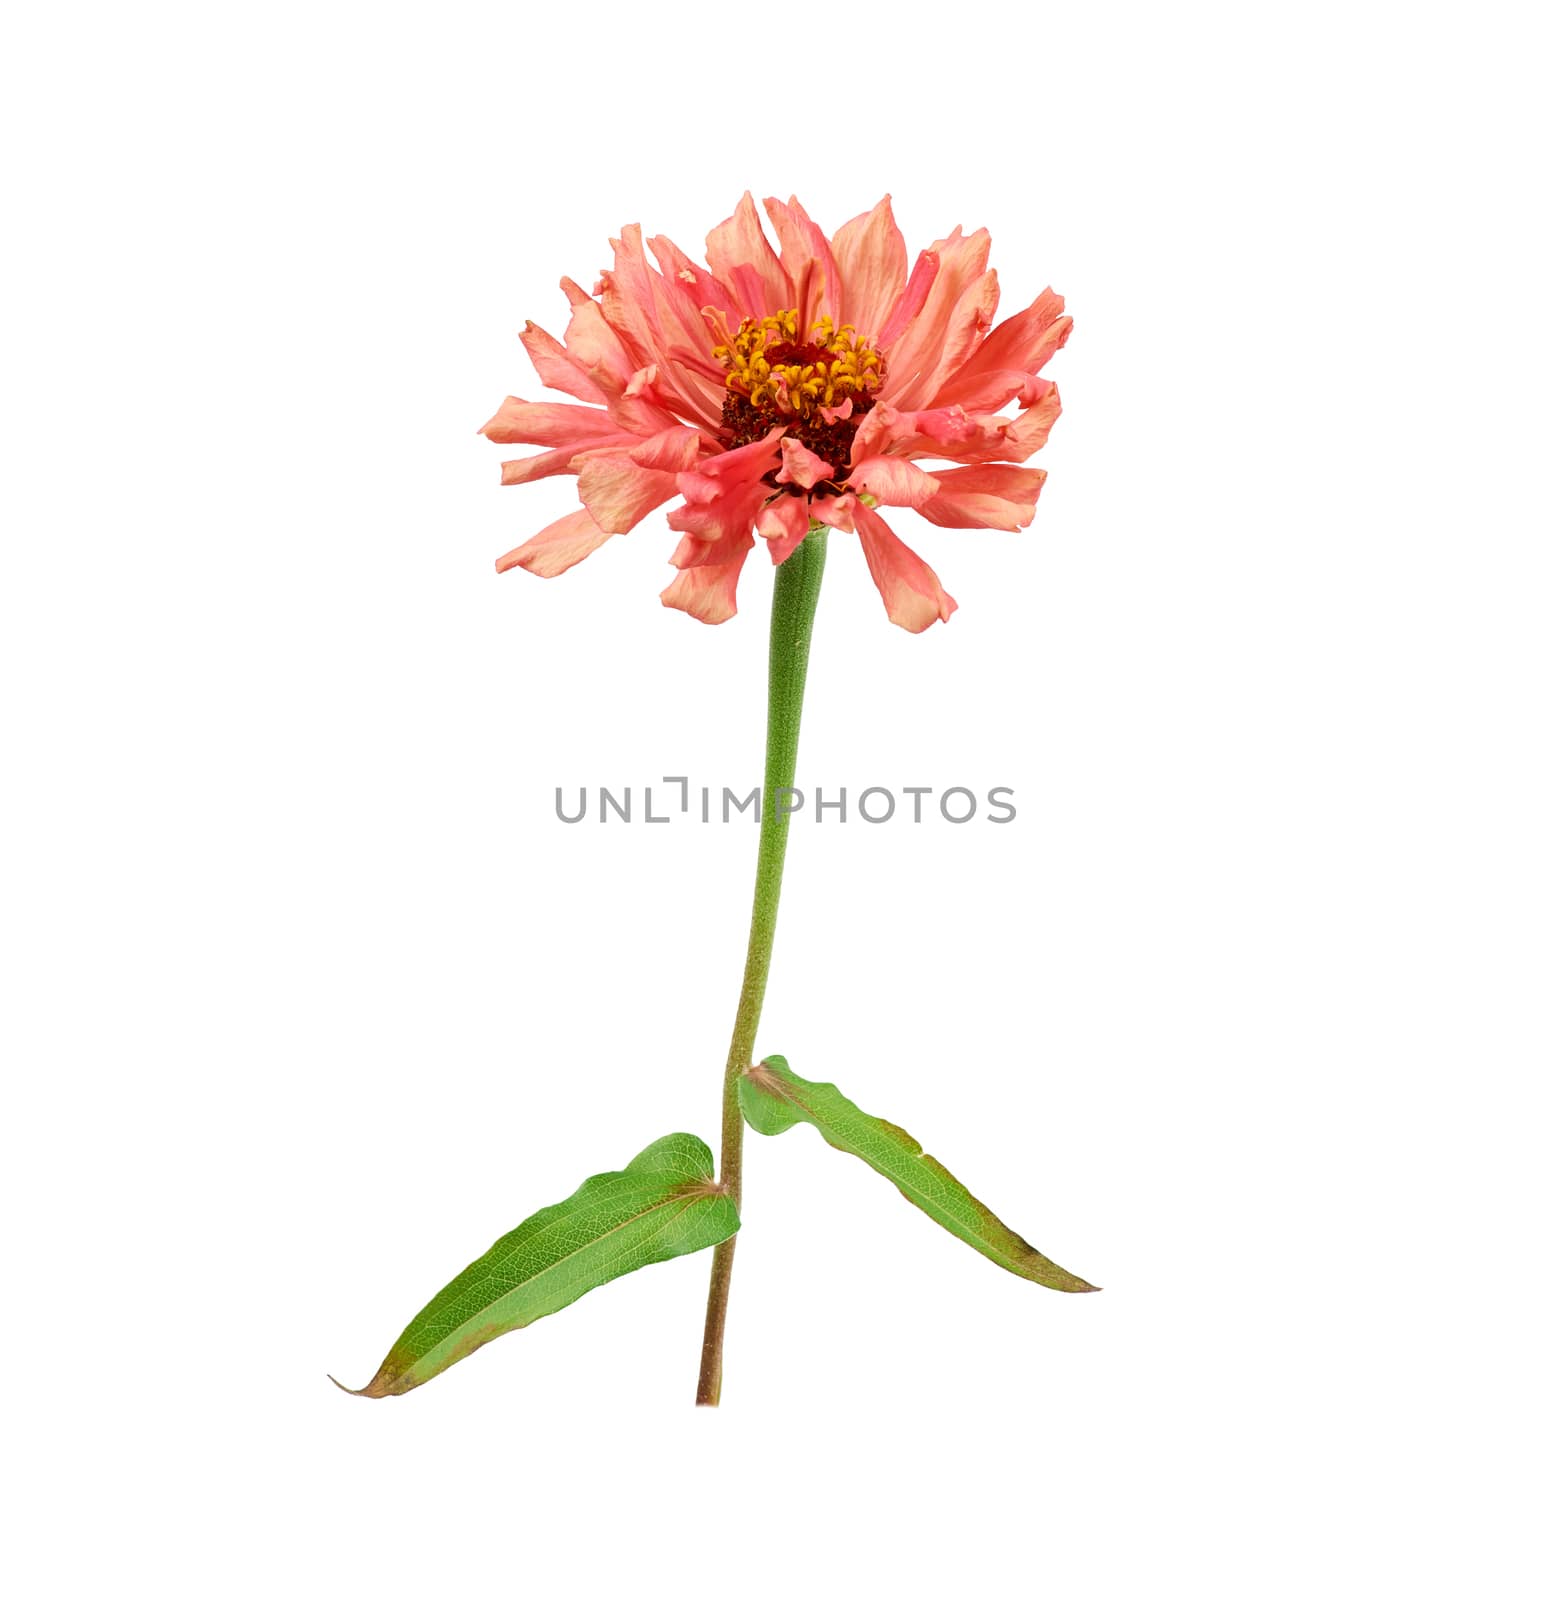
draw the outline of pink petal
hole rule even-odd
[[[572,302],[572,314],[566,330],[564,343],[568,352],[606,395],[621,395],[637,364],[605,317],[601,306],[568,278],[562,278],[561,285]]]
[[[681,426],[673,426],[646,439],[629,452],[630,458],[639,465],[676,473],[691,468],[696,462],[702,437],[697,431]]]
[[[847,484],[859,493],[872,495],[876,500],[887,504],[920,507],[937,493],[938,485],[932,476],[903,458],[882,455],[869,457],[855,465]]]
[[[813,489],[818,483],[835,478],[836,469],[794,438],[783,436],[780,445],[783,464],[777,475],[778,482],[793,484],[807,491]]]
[[[518,485],[571,471],[571,463],[581,454],[574,447],[566,447],[547,451],[528,457],[503,462],[501,482],[506,486]]]
[[[938,255],[933,251],[925,250],[919,254],[906,287],[895,303],[874,340],[882,352],[887,350],[899,340],[913,319],[922,311],[938,272]]]
[[[736,590],[739,574],[754,545],[748,522],[742,522],[712,541],[685,536],[671,558],[681,574],[662,594],[663,604],[685,610],[703,622],[720,623],[736,613]]]
[[[747,551],[744,556],[726,564],[698,566],[682,571],[660,595],[664,606],[682,610],[701,622],[714,625],[724,622],[736,614],[736,589]]]
[[[986,303],[989,323],[997,297],[996,279],[984,283],[990,239],[985,228],[968,237],[958,228],[935,248],[939,267],[924,304],[907,325],[901,337],[884,350],[889,375],[879,398],[907,409],[916,409],[934,393],[934,384],[942,379],[947,342],[955,349],[969,342],[974,347],[972,323]],[[986,323],[974,337],[986,331]]]
[[[557,576],[582,560],[613,536],[595,522],[589,511],[583,509],[569,514],[552,524],[496,562],[496,570],[502,572],[520,566],[543,578]]]
[[[600,405],[606,397],[583,366],[551,335],[529,320],[520,337],[538,375],[546,387],[569,394],[590,404]]]
[[[708,234],[706,255],[714,276],[725,284],[744,313],[759,319],[790,306],[788,281],[780,261],[764,233],[752,196],[746,191],[733,216]]]
[[[601,527],[609,534],[626,534],[655,508],[677,494],[677,481],[674,473],[638,466],[626,452],[592,456],[582,464],[579,473],[579,494],[582,503]]]
[[[855,511],[855,520],[871,576],[881,593],[890,621],[912,632],[921,633],[937,620],[946,622],[956,609],[956,602],[944,591],[934,571],[901,542],[875,512],[859,503]]]
[[[629,392],[639,395],[655,383],[657,400],[681,413],[713,426],[719,421],[721,388],[714,364],[709,375],[693,376],[688,368],[667,360],[673,341],[686,349],[692,339],[705,343],[705,331],[698,312],[661,274],[652,270],[647,262],[639,225],[629,225],[610,244],[614,254],[614,269],[602,273],[602,312],[636,365],[629,382]]]
[[[903,412],[880,401],[868,412],[854,437],[852,456],[854,464],[871,456],[892,452],[906,456],[936,454],[944,447],[970,439],[975,431],[973,423],[961,407],[950,407],[918,412]]]
[[[1056,384],[1043,379],[1044,393],[1016,418],[1007,420],[1004,429],[1005,448],[1003,454],[995,453],[995,459],[1020,462],[1024,461],[1046,444],[1052,427],[1061,413],[1061,401]]]
[[[696,504],[709,503],[740,484],[756,485],[775,462],[779,453],[779,442],[785,430],[779,425],[761,439],[741,447],[725,451],[700,463],[697,469],[679,473],[679,487],[689,501]]]
[[[765,199],[765,208],[781,246],[781,262],[790,286],[789,305],[799,308],[801,324],[807,329],[817,320],[822,310],[836,317],[841,297],[840,277],[830,247],[822,232],[794,195],[785,205],[778,199]]]
[[[960,369],[976,351],[991,327],[999,298],[997,273],[989,269],[964,290],[949,313],[941,339],[936,339],[931,357],[925,359],[923,369],[913,383],[899,388],[893,398],[897,404],[913,409],[929,405],[951,374]],[[908,339],[899,347],[904,356],[908,348]]]
[[[688,310],[684,322],[696,346],[703,349],[708,345],[701,310],[709,305],[730,315],[735,327],[743,314],[724,286],[702,265],[689,258],[670,240],[663,236],[655,236],[648,243],[663,273],[675,302],[681,301]],[[720,379],[721,369],[711,360],[709,369]]]
[[[854,533],[856,529],[854,517],[859,505],[856,496],[850,492],[840,495],[813,496],[808,507],[813,518],[841,532]]]
[[[894,220],[890,196],[886,195],[875,207],[844,224],[830,240],[830,249],[840,276],[839,320],[854,325],[859,335],[875,343],[907,284],[907,253],[904,239]]]
[[[1033,519],[1038,496],[1046,475],[1044,471],[1011,465],[983,464],[928,474],[937,486],[936,494],[916,509],[930,522],[949,528],[992,528],[1017,531],[1030,525]]]
[[[756,530],[767,542],[773,563],[778,565],[787,559],[806,535],[811,521],[807,501],[802,496],[782,495],[763,506],[756,518]]]
[[[601,408],[550,402],[531,402],[507,396],[494,416],[479,431],[496,443],[528,443],[582,448],[625,437],[625,431]]]
[[[976,410],[997,410],[1019,395],[1027,406],[1038,398],[1034,375],[1067,341],[1073,325],[1072,319],[1064,315],[1064,300],[1048,288],[1025,310],[999,324],[964,365],[951,373],[936,397],[938,404],[959,403]]]
[[[676,487],[686,492],[686,502],[668,514],[668,525],[676,531],[688,534],[695,540],[707,544],[721,539],[748,540],[760,508],[771,491],[769,486],[761,481],[741,482],[723,488],[718,482],[717,493],[708,499],[692,502],[688,500],[687,482],[698,475],[685,473],[677,476]],[[701,560],[714,559],[708,553]],[[679,565],[692,564],[678,560]],[[708,484],[717,480],[703,480]]]

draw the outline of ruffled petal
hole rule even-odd
[[[697,469],[679,472],[679,489],[692,505],[707,504],[741,486],[758,487],[762,495],[770,491],[760,482],[777,460],[784,428],[778,425],[761,439],[744,446],[717,454],[700,463]]]
[[[479,431],[495,443],[525,443],[584,448],[610,440],[633,437],[601,408],[550,402],[529,402],[512,396],[505,399],[496,413]]]
[[[605,318],[601,305],[567,277],[561,280],[561,285],[571,303],[572,311],[564,341],[568,352],[590,376],[606,396],[621,395],[638,364]]]
[[[1072,319],[1064,314],[1064,299],[1048,288],[1027,308],[999,324],[965,363],[951,372],[935,397],[935,404],[960,404],[974,410],[998,410],[1017,397],[1028,407],[1040,396],[1042,381],[1034,376],[1066,342],[1072,329]]]
[[[919,254],[906,287],[891,309],[883,327],[872,342],[877,343],[882,352],[890,349],[901,337],[915,317],[922,311],[938,273],[939,259],[934,251],[925,250]]]
[[[502,572],[519,566],[543,578],[556,576],[578,563],[614,535],[599,526],[589,511],[582,509],[563,517],[496,561],[496,570]]]
[[[703,350],[708,344],[702,310],[709,305],[728,315],[734,324],[741,320],[742,312],[725,287],[704,266],[686,255],[668,238],[658,235],[649,240],[649,246],[663,273],[672,295],[683,302],[691,315],[684,321],[694,346]],[[721,369],[709,359],[707,364],[719,385],[722,379]]]
[[[856,465],[847,481],[850,488],[861,494],[872,495],[877,501],[894,505],[920,507],[937,493],[938,486],[933,477],[904,458],[881,455],[869,457]]]
[[[572,446],[543,452],[535,456],[502,462],[502,484],[507,486],[523,484],[559,474],[579,472],[582,463],[596,453],[611,452],[619,448],[615,442],[583,451]]]
[[[832,479],[837,471],[834,467],[794,438],[784,437],[780,443],[783,464],[777,474],[777,482],[792,484],[809,492],[819,483]]]
[[[811,327],[822,311],[838,318],[841,298],[841,280],[830,246],[818,225],[810,218],[795,195],[785,203],[769,197],[764,204],[781,247],[781,263],[789,283],[790,297],[787,304],[799,309],[802,327]]]
[[[581,467],[578,480],[581,503],[608,534],[626,534],[655,508],[670,499],[678,492],[675,473],[637,466],[626,452],[592,456]]]
[[[926,474],[938,486],[935,494],[916,508],[931,523],[950,528],[990,528],[1017,531],[1030,525],[1046,472],[1012,465],[983,464]]]
[[[743,556],[722,565],[704,565],[683,570],[660,595],[663,606],[682,610],[700,622],[715,625],[731,619],[737,612],[736,597],[737,586],[747,552]]]
[[[601,405],[606,396],[583,366],[551,335],[529,319],[520,337],[540,379],[546,387],[565,393],[593,405]]]
[[[853,514],[871,576],[882,596],[890,621],[913,633],[925,631],[935,621],[948,621],[958,605],[943,589],[935,573],[899,539],[873,510],[858,503]]]
[[[854,518],[858,503],[855,494],[849,492],[839,495],[829,495],[812,497],[809,508],[811,517],[841,532],[852,533],[856,531]]]
[[[773,563],[779,565],[788,558],[807,534],[811,518],[806,498],[793,495],[782,495],[763,505],[756,518],[756,530],[766,541]]]
[[[903,412],[880,401],[866,414],[853,440],[852,461],[854,465],[871,456],[893,452],[905,456],[934,454],[972,438],[976,426],[961,407],[949,407],[917,412]]]
[[[953,351],[964,349],[963,360],[986,331],[997,302],[997,279],[985,279],[991,237],[984,228],[967,237],[959,228],[936,246],[937,272],[925,301],[899,338],[884,351],[889,374],[880,398],[905,409],[917,409],[934,393]],[[976,327],[986,305],[987,322]]]
[[[840,275],[840,301],[837,320],[850,324],[871,343],[878,343],[881,331],[907,286],[907,252],[904,238],[895,222],[890,198],[887,194],[875,207],[844,224],[831,238],[830,249]]]
[[[1003,419],[1003,448],[994,452],[993,459],[1014,462],[1023,462],[1045,445],[1055,422],[1061,413],[1061,402],[1057,385],[1042,379],[1043,391],[1038,399],[1013,419]]]
[[[580,500],[604,529],[613,534],[627,533],[651,511],[678,493],[677,473],[694,465],[700,436],[691,430],[676,426],[650,438],[630,451],[595,452],[577,461]]]
[[[673,426],[646,439],[629,452],[630,458],[639,465],[670,472],[687,470],[695,465],[703,436],[696,431],[682,426]]]
[[[720,421],[721,389],[713,368],[710,378],[696,371],[699,360],[675,362],[669,359],[675,340],[683,354],[691,356],[690,340],[706,343],[705,328],[696,308],[691,308],[660,273],[650,269],[639,225],[631,224],[609,243],[614,255],[614,269],[602,273],[602,313],[637,364],[625,392],[637,394],[636,382],[655,384],[658,402],[713,428]]]
[[[672,529],[689,535],[698,542],[709,544],[720,539],[747,539],[754,527],[759,510],[771,491],[768,485],[758,480],[739,482],[724,488],[718,485],[717,492],[709,498],[692,502],[688,498],[690,479],[697,478],[697,474],[678,474],[676,486],[686,494],[686,502],[668,514],[668,524]],[[675,559],[675,563],[681,566],[693,563]],[[708,484],[715,480],[701,480]]]
[[[707,258],[714,275],[727,286],[731,296],[744,314],[760,319],[788,306],[788,281],[780,261],[764,233],[751,193],[746,192],[732,217],[707,234]]]

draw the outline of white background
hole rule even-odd
[[[38,7],[7,25],[5,726],[6,1311],[13,1591],[28,1596],[810,1595],[1204,1597],[1556,1595],[1559,840],[1557,92],[1536,6],[565,8],[331,6]],[[745,190],[800,195],[829,229],[891,190],[910,244],[986,224],[1009,310],[1052,282],[1077,316],[1039,516],[1024,536],[898,525],[962,603],[955,621],[916,639],[888,626],[853,541],[836,540],[820,614],[799,778],[810,785],[1013,785],[1014,825],[798,826],[761,1045],[909,1127],[1010,1222],[1106,1292],[1056,1297],[993,1269],[807,1130],[751,1145],[722,1410],[691,1406],[707,1261],[691,1257],[621,1281],[392,1403],[347,1400],[427,1294],[520,1217],[676,1127],[711,1138],[747,919],[752,826],[560,826],[554,784],[757,780],[768,573],[753,562],[734,623],[709,630],[656,604],[673,538],[656,518],[555,583],[492,572],[493,559],[568,507],[568,480],[506,491],[478,427],[506,391],[540,395],[515,336],[528,316],[562,332],[561,272],[592,284],[611,232],[636,219],[693,249]]]

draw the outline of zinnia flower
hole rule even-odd
[[[1036,375],[1070,333],[1062,298],[1047,289],[1024,310],[993,327],[999,292],[986,230],[955,231],[920,254],[912,267],[888,197],[826,238],[797,200],[764,202],[781,248],[772,248],[750,195],[707,237],[705,266],[659,235],[648,242],[660,272],[647,261],[638,225],[611,241],[614,263],[590,295],[567,277],[560,282],[573,308],[563,344],[529,321],[521,338],[543,384],[580,404],[507,399],[481,431],[496,443],[544,445],[542,453],[502,464],[505,485],[568,472],[578,479],[580,506],[495,563],[555,577],[677,496],[668,524],[683,536],[671,559],[679,573],[661,600],[709,624],[735,615],[737,578],[759,534],[776,564],[790,556],[814,519],[858,537],[891,621],[917,633],[956,608],[932,569],[892,532],[877,507],[908,507],[940,527],[1018,529],[1030,524],[1045,472],[1020,465],[1042,447],[1061,408],[1055,384]]]

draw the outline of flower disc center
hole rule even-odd
[[[746,316],[736,333],[729,332],[723,319],[712,317],[721,341],[712,351],[727,369],[722,426],[735,448],[760,438],[780,423],[797,440],[833,466],[842,479],[849,469],[852,440],[862,415],[870,409],[884,378],[884,357],[849,324],[838,325],[823,315],[800,337],[800,312],[794,307],[758,320]]]

